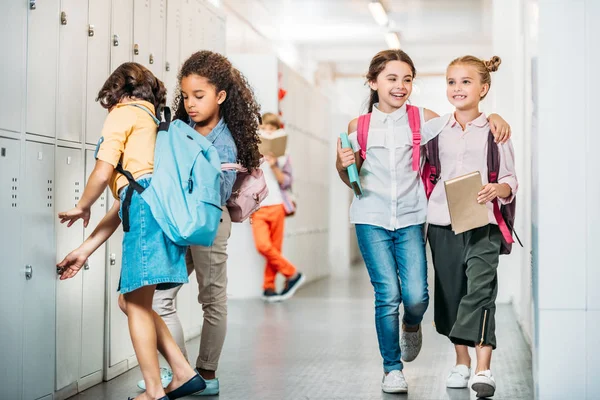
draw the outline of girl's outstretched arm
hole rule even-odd
[[[119,215],[120,201],[116,200],[112,207],[89,237],[76,249],[67,255],[61,262],[57,264],[61,280],[69,279],[76,275],[83,266],[91,254],[96,250],[111,236],[121,223]]]

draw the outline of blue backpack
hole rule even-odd
[[[129,231],[129,207],[134,190],[140,194],[151,210],[153,216],[167,237],[176,244],[183,246],[194,245],[211,246],[216,236],[222,214],[220,189],[221,165],[219,156],[213,144],[183,121],[177,120],[171,122],[170,108],[164,107],[165,122],[160,122],[147,107],[136,104],[131,104],[149,113],[158,126],[158,131],[155,149],[153,175],[150,185],[145,189],[135,181],[132,175],[119,164],[116,170],[128,178],[129,184],[123,205],[123,221],[124,231]]]

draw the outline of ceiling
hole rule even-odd
[[[222,0],[228,7],[245,16],[247,21],[253,24],[254,29],[271,41],[294,46],[304,59],[311,60],[314,65],[328,65],[336,76],[352,77],[364,74],[370,59],[375,53],[387,47],[383,33],[389,29],[399,33],[401,46],[413,59],[419,72],[429,74],[441,74],[451,59],[466,53],[488,58],[491,47],[491,0],[382,0],[390,20],[390,27],[383,28],[376,24],[368,9],[368,0]]]

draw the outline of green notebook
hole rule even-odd
[[[351,164],[347,169],[351,186],[356,196],[360,197],[363,193],[356,164]],[[342,148],[351,148],[350,142],[347,133],[341,133],[340,135]]]

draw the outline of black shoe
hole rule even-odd
[[[286,286],[280,296],[282,300],[286,300],[290,298],[294,295],[296,291],[305,281],[305,275],[299,272],[295,278],[291,279],[286,282]]]
[[[166,394],[169,400],[173,400],[193,394],[201,392],[206,388],[206,384],[204,380],[200,375],[197,374],[187,382],[176,389]]]
[[[262,298],[264,301],[269,302],[276,302],[281,300],[280,294],[276,293],[274,289],[265,289],[263,293]]]

